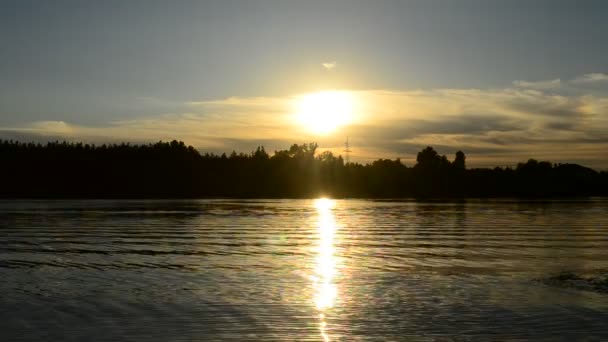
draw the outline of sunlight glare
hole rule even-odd
[[[335,205],[335,201],[331,200],[327,198],[320,198],[315,201],[315,208],[319,210],[317,211],[323,212],[327,210],[332,209]]]
[[[336,285],[333,280],[337,273],[336,259],[334,255],[334,237],[337,228],[333,212],[335,205],[335,201],[325,198],[321,198],[314,201],[314,206],[317,210],[319,218],[318,229],[319,239],[318,252],[316,260],[315,274],[312,278],[315,291],[315,306],[319,310],[320,326],[321,335],[324,341],[330,341],[327,329],[327,325],[324,312],[333,307],[338,294]]]
[[[309,131],[315,134],[325,135],[334,131],[338,128],[352,122],[354,102],[353,96],[349,92],[341,91],[323,91],[321,92],[307,94],[298,98],[296,102],[296,121]]]

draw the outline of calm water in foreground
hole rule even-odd
[[[255,201],[211,200],[166,201],[0,201],[0,340],[61,341],[212,341],[216,340],[261,341],[368,341],[608,340],[608,293],[552,284],[541,281],[565,271],[581,274],[608,273],[608,199],[579,201],[469,201],[462,203],[387,202],[350,200],[259,200]]]

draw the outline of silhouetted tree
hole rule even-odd
[[[455,158],[452,164],[454,168],[461,170],[467,169],[466,168],[465,161],[466,159],[465,154],[461,151],[457,151],[455,155]]]
[[[428,146],[417,154],[417,164],[415,167],[428,171],[435,170],[439,170],[451,165],[445,156],[440,156],[432,147]]]
[[[315,143],[295,144],[270,156],[261,145],[249,154],[233,152],[229,155],[201,154],[192,147],[178,141],[142,145],[122,144],[104,144],[100,146],[54,141],[44,145],[0,140],[0,197],[279,197],[315,197],[320,195],[358,197],[524,196],[529,197],[608,195],[608,172],[600,172],[575,164],[557,164],[531,159],[515,168],[465,169],[465,154],[459,151],[452,163],[429,146],[418,153],[415,168],[409,168],[399,160],[381,159],[365,165],[354,163],[345,164],[343,158],[328,151],[315,155],[318,147]]]

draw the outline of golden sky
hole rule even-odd
[[[321,148],[340,153],[348,135],[354,161],[366,162],[379,158],[401,158],[411,166],[417,152],[429,144],[448,156],[462,148],[470,166],[512,165],[530,158],[579,163],[601,169],[608,169],[608,45],[606,41],[608,2],[547,0],[478,1],[468,0],[438,2],[425,0],[389,1],[325,0],[187,1],[176,4],[158,0],[78,2],[59,0],[50,2],[10,1],[0,12],[0,138],[28,141],[68,140],[100,143],[117,142],[147,143],[162,140],[182,140],[204,152],[252,151],[260,144],[271,150],[288,148],[291,144],[317,141]]]
[[[364,162],[379,158],[401,158],[407,163],[413,163],[416,152],[428,144],[434,146],[442,153],[451,155],[460,148],[467,153],[470,165],[509,165],[530,157],[558,162],[578,162],[601,168],[608,152],[608,98],[603,91],[608,88],[608,75],[597,73],[584,75],[567,81],[556,80],[542,81],[515,81],[507,87],[499,89],[474,89],[390,90],[350,90],[346,89],[271,97],[232,97],[207,101],[191,101],[183,104],[184,111],[128,120],[117,120],[104,125],[76,125],[61,121],[40,121],[17,127],[8,127],[3,130],[18,133],[98,142],[107,141],[153,141],[161,139],[180,139],[204,151],[218,152],[236,150],[248,152],[258,145],[264,145],[270,150],[286,148],[292,143],[318,141],[322,150],[329,149],[340,155],[347,135],[351,141],[352,160]],[[312,118],[313,123],[332,122],[342,109],[339,106],[323,112],[328,105],[322,94],[348,102],[348,112],[327,130],[320,131],[306,123],[306,116],[321,111]],[[311,99],[317,102],[321,93],[321,102],[307,105],[302,114],[302,102]],[[142,101],[163,101],[159,99],[142,99]]]

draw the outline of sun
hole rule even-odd
[[[328,134],[334,131],[338,128],[351,122],[353,114],[354,101],[352,95],[345,91],[322,91],[301,96],[297,98],[295,115],[296,121],[300,124],[307,130],[315,134],[324,135]]]

